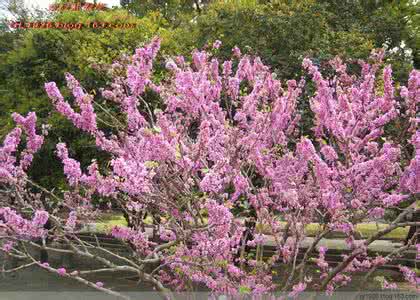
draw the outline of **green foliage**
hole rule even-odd
[[[138,23],[137,29],[86,29],[81,30],[37,29],[8,31],[0,32],[1,37],[0,50],[0,85],[0,136],[3,137],[14,125],[10,115],[14,111],[24,114],[34,110],[39,117],[39,124],[47,123],[51,125],[49,144],[44,145],[43,149],[35,158],[33,167],[30,171],[32,176],[43,185],[51,188],[63,186],[62,167],[56,158],[54,152],[59,136],[63,137],[64,141],[70,145],[71,154],[81,160],[82,166],[86,166],[97,151],[92,138],[84,135],[61,116],[52,112],[53,108],[44,90],[44,82],[55,81],[59,87],[63,87],[65,83],[64,76],[66,72],[70,72],[78,79],[88,92],[96,94],[95,101],[102,101],[96,87],[105,86],[108,79],[105,73],[99,73],[94,70],[95,65],[109,64],[125,53],[130,54],[143,43],[158,35],[162,37],[163,56],[179,51],[179,46],[172,41],[170,31],[162,26],[166,21],[160,17],[159,13],[153,13],[143,18],[136,18],[129,15],[126,10],[117,9],[103,12],[76,12],[70,11],[54,14],[50,17],[51,21],[76,23],[81,22],[85,24],[89,22]],[[152,94],[149,98],[151,102],[158,100]],[[71,101],[67,91],[63,88],[63,93]],[[48,169],[42,168],[45,164],[53,167]],[[164,76],[162,67],[160,77]]]
[[[135,15],[139,17],[143,17],[152,12],[158,12],[175,27],[180,24],[185,17],[193,14],[201,12],[201,4],[197,10],[196,5],[199,1],[193,0],[140,0],[134,1],[123,6]]]
[[[242,294],[248,294],[252,291],[251,290],[249,287],[245,286],[240,286],[239,289],[239,293]]]
[[[97,67],[111,63],[123,54],[130,54],[137,48],[158,34],[162,40],[162,46],[159,54],[155,77],[162,81],[167,75],[164,66],[165,57],[174,54],[188,55],[195,48],[201,48],[212,43],[217,39],[224,42],[216,54],[221,58],[229,57],[234,46],[240,47],[242,52],[258,55],[282,78],[300,78],[302,57],[309,56],[320,65],[337,55],[351,59],[367,58],[371,50],[387,41],[389,49],[400,45],[403,39],[413,51],[414,63],[418,68],[419,26],[419,8],[408,1],[327,1],[303,0],[299,1],[283,0],[261,1],[251,0],[203,1],[199,9],[194,8],[194,0],[143,0],[135,1],[124,9],[115,8],[105,11],[68,11],[50,14],[48,18],[53,21],[87,24],[91,22],[136,23],[136,29],[101,29],[85,28],[81,30],[37,29],[12,31],[3,25],[0,29],[0,138],[14,126],[9,114],[14,111],[25,114],[29,111],[36,111],[41,123],[48,123],[53,126],[49,134],[56,138],[45,146],[35,161],[32,173],[37,180],[50,187],[63,185],[62,168],[52,153],[59,136],[63,136],[74,156],[84,164],[88,164],[95,150],[90,137],[83,136],[58,114],[51,114],[52,108],[43,88],[45,82],[54,81],[61,87],[65,86],[64,73],[69,72],[79,79],[88,92],[96,95],[95,100],[101,102],[101,98],[96,88],[105,86],[109,79],[106,73],[97,71]],[[404,82],[413,63],[401,55],[401,51],[389,57],[388,63],[392,63],[395,81]],[[303,117],[302,130],[305,134],[312,125],[310,112],[306,95],[310,93],[311,86],[307,86],[303,99],[298,105]],[[19,11],[12,12],[20,18],[33,20],[45,16],[45,11],[33,15],[24,10]],[[154,110],[161,105],[160,100],[151,92],[144,96]],[[41,167],[48,164],[54,166],[47,170]]]
[[[411,48],[415,47],[414,39],[407,22],[410,11],[414,9],[402,0],[399,4],[394,2],[362,1],[316,1],[312,0],[292,1],[284,0],[262,1],[236,1],[216,1],[207,7],[205,11],[192,22],[185,24],[185,31],[191,32],[191,43],[198,48],[202,47],[218,39],[224,43],[220,51],[220,56],[226,58],[234,46],[240,47],[243,51],[261,56],[266,64],[270,65],[283,78],[300,77],[300,65],[303,57],[308,56],[321,62],[332,58],[337,55],[352,59],[367,58],[372,49],[382,46],[385,41],[389,42],[392,47],[405,40]],[[403,74],[407,74],[407,65],[401,62],[396,64],[403,69],[395,71],[398,75],[397,79],[406,80]]]
[[[220,51],[220,56],[229,57],[232,47],[237,46],[247,52],[261,56],[267,64],[271,65],[276,72],[283,77],[294,77],[299,75],[301,61],[304,56],[310,56],[328,59],[337,54],[344,54],[351,57],[354,53],[357,57],[366,57],[373,44],[359,32],[332,31],[328,22],[329,13],[326,9],[326,5],[313,1],[294,1],[289,4],[279,1],[267,4],[248,3],[241,1],[225,3],[218,2],[209,6],[205,13],[198,17],[196,21],[187,25],[189,31],[194,33],[192,39],[197,46],[201,47],[208,43],[218,39],[222,41],[223,45]]]

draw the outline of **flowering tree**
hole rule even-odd
[[[353,275],[362,272],[370,275],[374,270],[408,249],[414,243],[417,233],[403,246],[386,257],[366,255],[369,245],[398,227],[420,225],[409,220],[408,215],[419,211],[415,204],[420,188],[420,134],[416,115],[420,98],[420,72],[412,70],[407,87],[402,87],[397,98],[389,66],[385,67],[381,76],[381,52],[374,53],[371,64],[361,62],[361,74],[349,75],[339,58],[331,62],[334,76],[326,79],[309,59],[302,63],[317,91],[309,100],[314,117],[313,136],[301,136],[298,104],[304,97],[306,82],[290,80],[283,85],[259,59],[242,55],[236,47],[232,59],[221,64],[207,52],[194,51],[191,64],[180,57],[168,61],[169,79],[158,85],[152,81],[154,59],[159,49],[159,40],[155,39],[149,45],[137,50],[127,65],[115,63],[110,70],[114,77],[110,88],[102,90],[103,97],[119,106],[124,122],[113,116],[118,133],[107,134],[99,128],[92,96],[84,91],[72,74],[66,74],[68,88],[74,97],[76,110],[64,98],[54,82],[46,83],[45,88],[56,109],[77,127],[93,137],[98,148],[111,156],[109,161],[95,161],[85,170],[71,157],[64,142],[57,145],[57,156],[61,159],[70,189],[64,193],[63,199],[33,182],[26,173],[34,155],[42,146],[46,133],[39,135],[35,127],[36,117],[33,112],[25,116],[13,114],[18,126],[8,134],[0,151],[0,178],[3,188],[13,197],[3,201],[0,211],[0,236],[5,254],[28,261],[19,268],[35,265],[113,295],[120,295],[100,283],[87,280],[85,275],[100,272],[129,271],[169,296],[171,290],[189,290],[192,284],[203,284],[216,293],[236,294],[242,292],[258,294],[277,290],[288,291],[293,296],[307,289],[331,292],[351,281]],[[125,242],[133,255],[121,256],[96,244],[83,241],[77,235],[80,227],[98,211],[92,199],[98,196],[108,200],[113,207],[123,211],[128,220],[128,227],[117,226],[112,229],[112,236]],[[68,270],[54,267],[36,258],[27,250],[29,246],[54,252],[71,253],[97,261],[104,266],[98,270]],[[396,208],[403,200],[412,203],[386,227],[365,240],[356,240],[355,226],[367,218],[381,218],[387,208]],[[334,268],[325,259],[326,249],[317,245],[331,231],[343,232],[351,252]],[[411,137],[403,153],[399,142],[384,138],[384,128],[397,119],[405,121],[403,136]],[[299,247],[307,237],[304,226],[318,222],[319,230],[301,260],[297,260]],[[162,111],[151,111],[142,97],[147,89],[160,95],[166,106]],[[307,276],[311,257],[317,249],[319,254],[315,265],[320,271],[318,278]],[[277,249],[270,259],[264,258],[262,245],[270,238]],[[280,282],[273,280],[274,263],[281,261],[285,278]],[[415,285],[420,281],[411,269],[400,267],[408,281]],[[145,225],[146,213],[155,218],[155,239]],[[33,241],[46,238],[65,244],[67,248]],[[247,227],[242,218],[255,216],[256,227]],[[44,196],[30,192],[35,185]],[[256,248],[256,256],[249,256],[249,248]],[[383,80],[383,90],[377,87],[379,79]],[[141,105],[146,107],[145,112],[138,110]],[[18,151],[21,141],[25,148]]]

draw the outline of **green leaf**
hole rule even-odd
[[[221,267],[227,267],[228,263],[227,260],[219,260],[218,262],[217,260],[217,265]]]
[[[156,126],[155,127],[154,125],[153,130],[155,133],[160,133],[161,132],[161,128]]]
[[[249,287],[245,286],[240,286],[239,288],[239,292],[242,294],[248,294],[252,291],[251,290]]]
[[[160,166],[159,165],[159,163],[154,161],[147,161],[143,164],[148,168],[152,168]]]

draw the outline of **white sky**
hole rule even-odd
[[[25,0],[26,3],[28,7],[34,6],[36,7],[37,6],[44,9],[49,8],[47,7],[55,1],[53,0]],[[101,0],[97,2],[99,3],[103,3],[110,7],[119,5],[120,0]],[[94,2],[92,1],[86,1],[89,2]]]

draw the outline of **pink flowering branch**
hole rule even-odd
[[[361,74],[349,74],[344,63],[337,58],[330,62],[335,74],[327,78],[308,58],[303,61],[307,79],[283,81],[277,79],[261,59],[243,55],[236,48],[231,60],[222,62],[205,51],[193,51],[191,62],[180,56],[167,61],[168,77],[159,84],[154,83],[153,64],[160,47],[160,39],[155,39],[130,57],[110,65],[110,74],[116,74],[110,86],[101,90],[102,97],[118,106],[120,113],[116,116],[93,99],[71,74],[66,74],[67,87],[74,97],[74,108],[64,98],[54,82],[46,83],[46,92],[57,110],[80,130],[90,135],[95,146],[110,155],[107,161],[94,161],[85,170],[63,142],[56,145],[56,153],[62,164],[70,188],[60,197],[32,182],[25,173],[44,138],[36,134],[34,113],[24,117],[14,115],[18,126],[6,138],[0,153],[0,181],[8,186],[17,200],[0,207],[0,234],[9,235],[16,241],[39,249],[73,254],[100,262],[104,267],[80,272],[74,277],[84,281],[83,275],[124,270],[131,271],[166,295],[172,290],[189,290],[192,285],[205,285],[211,292],[238,295],[245,289],[256,295],[282,289],[295,297],[310,287],[331,293],[335,288],[348,284],[354,274],[376,269],[381,261],[380,257],[368,257],[367,249],[371,244],[396,228],[420,225],[405,218],[417,209],[413,206],[420,187],[420,136],[416,117],[420,83],[418,70],[411,71],[407,87],[394,88],[391,66],[382,67],[383,52],[372,54],[373,65],[361,61]],[[110,235],[124,244],[130,252],[130,256],[119,255],[102,246],[100,241],[86,242],[78,235],[80,228],[100,213],[93,200],[98,197],[123,212],[129,226],[112,227]],[[321,276],[312,279],[306,276],[307,267],[316,248],[329,232],[341,232],[351,252],[333,269],[325,260],[325,248],[316,260]],[[412,204],[386,227],[360,243],[356,235],[356,225],[373,218],[382,218],[386,210],[398,208],[404,200]],[[317,91],[309,99],[314,125],[311,136],[303,136],[301,129],[301,112],[298,105],[304,98],[310,81]],[[410,136],[406,141],[413,153],[404,149],[401,141],[385,134],[385,128],[396,121],[404,123]],[[304,253],[303,261],[298,260],[299,251],[308,237],[305,227],[315,222],[322,228]],[[275,252],[270,260],[264,261],[265,239],[259,227],[265,227],[274,240]],[[151,90],[165,103],[162,110],[153,111],[143,95]],[[114,134],[107,134],[97,127],[103,121],[94,108],[100,108],[113,123]],[[282,262],[287,280],[281,283],[273,282],[273,262]],[[35,185],[46,197],[57,200],[57,205],[50,207],[32,195],[29,185]],[[62,250],[47,244],[53,238],[67,247]],[[27,144],[22,157],[17,150],[25,135]],[[89,286],[102,290],[103,283],[88,282]],[[60,276],[73,276],[61,269],[53,269]],[[378,79],[383,81],[383,91],[377,88]],[[14,254],[24,256],[26,252],[19,248]],[[403,110],[399,104],[398,92],[404,101]],[[398,254],[408,250],[407,246],[400,246]],[[218,40],[212,47],[220,47]],[[414,279],[406,271],[408,280]],[[152,224],[147,224],[151,215]]]

